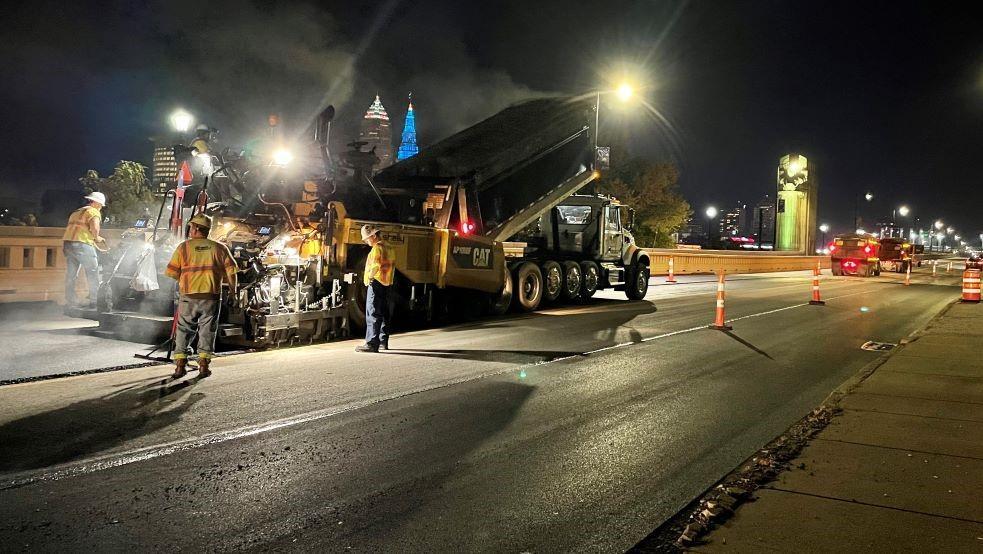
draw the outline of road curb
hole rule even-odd
[[[633,554],[684,552],[689,548],[704,545],[714,529],[735,514],[740,505],[755,500],[754,492],[777,478],[820,431],[826,428],[832,420],[842,412],[839,403],[905,346],[919,339],[940,319],[945,316],[959,300],[955,299],[946,305],[922,327],[912,332],[899,343],[898,347],[885,352],[859,369],[856,373],[830,392],[820,405],[742,462],[733,470],[715,483],[628,551]]]

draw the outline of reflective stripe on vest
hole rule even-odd
[[[219,243],[206,239],[189,239],[182,243],[175,251],[166,269],[167,275],[178,280],[181,294],[220,294],[223,279],[230,281],[236,270],[236,265],[226,247]]]
[[[101,212],[97,209],[91,206],[84,206],[71,214],[62,240],[67,241],[79,242],[95,246],[95,238],[92,233],[89,225],[93,218],[101,218]]]

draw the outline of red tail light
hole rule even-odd
[[[830,244],[828,249],[831,253],[835,251],[837,248],[838,247],[834,244]]]
[[[471,234],[474,230],[476,226],[472,223],[466,221],[461,223],[460,228],[461,233],[466,235]]]
[[[869,245],[864,247],[864,251],[866,254],[870,254],[871,252],[871,248]]]

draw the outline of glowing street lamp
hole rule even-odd
[[[861,214],[860,205],[860,196],[856,196],[857,199],[855,203],[855,218],[854,227],[859,227],[860,223],[860,212]],[[863,197],[868,203],[873,199],[874,195],[870,192],[866,192]]]
[[[906,206],[902,205],[897,209],[898,213],[901,217],[907,217],[910,211],[910,209]]]
[[[175,131],[183,134],[189,131],[194,121],[194,117],[189,113],[182,109],[178,109],[170,115],[169,120],[172,127]]]
[[[614,90],[605,90],[597,89],[596,94],[595,119],[594,138],[595,150],[598,146],[599,122],[601,103],[601,97],[602,93],[608,94],[613,93],[618,100],[624,105],[631,100],[634,95],[634,87],[630,84],[626,82],[622,82]]]
[[[819,230],[822,234],[821,243],[824,250],[827,246],[826,237],[826,233],[830,230],[829,224],[823,223],[819,225]]]
[[[616,94],[618,99],[623,102],[629,101],[632,97],[634,93],[634,90],[632,86],[626,83],[622,83],[616,90]]]
[[[708,206],[705,210],[705,214],[707,217],[707,246],[709,249],[712,245],[712,223],[714,219],[718,214],[718,210],[713,206]]]

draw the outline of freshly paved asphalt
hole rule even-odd
[[[148,352],[153,346],[104,338],[94,334],[99,325],[97,321],[64,316],[62,307],[50,302],[33,303],[0,304],[0,352],[5,353],[0,358],[0,382],[28,378],[32,378],[137,364],[143,361],[135,358],[134,354]]]
[[[210,379],[167,382],[168,367],[147,368],[0,387],[0,540],[4,550],[61,551],[152,551],[257,549],[279,551],[622,551],[636,543],[734,466],[818,404],[831,390],[879,355],[858,349],[865,340],[897,341],[920,327],[958,294],[954,276],[934,279],[920,275],[906,288],[893,275],[869,280],[827,278],[822,284],[827,306],[809,306],[809,278],[799,274],[739,278],[728,283],[728,318],[735,318],[731,334],[702,328],[712,319],[714,282],[655,287],[646,303],[601,299],[592,304],[393,337],[391,354],[356,355],[351,341],[220,359]]]

